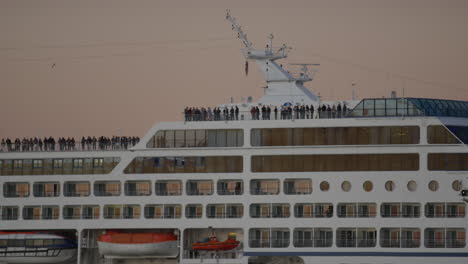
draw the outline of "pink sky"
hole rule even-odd
[[[401,97],[404,86],[406,96],[468,100],[468,1],[440,0],[400,0],[394,1],[362,0],[356,1],[316,0],[272,1],[263,0],[141,1],[106,0],[96,1],[43,1],[0,0],[0,87],[1,91],[0,116],[0,137],[66,136],[93,136],[121,134],[142,136],[156,122],[181,120],[181,112],[184,106],[214,106],[228,101],[231,96],[237,99],[251,95],[258,99],[262,94],[263,78],[252,63],[248,77],[244,73],[244,60],[239,50],[241,44],[224,17],[226,7],[236,17],[256,47],[263,48],[270,33],[274,33],[276,45],[287,43],[293,47],[290,57],[281,63],[321,63],[315,80],[307,85],[313,91],[320,94],[324,100],[349,99],[351,95],[351,84],[356,83],[358,98],[387,96],[395,89]]]

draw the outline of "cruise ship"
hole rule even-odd
[[[291,65],[297,70],[289,70],[277,62],[288,56],[289,46],[273,47],[273,35],[265,49],[255,49],[238,23],[228,12],[226,18],[244,46],[242,52],[248,62],[256,62],[266,81],[265,95],[256,102],[248,101],[220,105],[214,109],[185,109],[183,121],[159,123],[152,127],[137,144],[128,148],[99,149],[76,146],[38,151],[34,148],[4,149],[0,154],[0,263],[218,263],[417,264],[468,264],[466,203],[468,196],[468,101],[397,97],[395,93],[386,98],[371,98],[343,101],[323,101],[303,85],[314,78],[311,64]]]

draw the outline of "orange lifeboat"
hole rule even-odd
[[[218,241],[217,237],[215,236],[211,236],[203,240],[192,244],[192,249],[194,250],[207,251],[225,251],[235,249],[239,244],[241,242],[236,240],[236,234],[234,233],[230,233],[229,232],[228,237],[225,241]]]
[[[146,257],[152,258],[169,257],[176,257],[178,254],[177,236],[172,233],[149,232],[143,233],[127,233],[115,231],[109,231],[98,237],[98,246],[100,254],[107,258],[123,258]]]

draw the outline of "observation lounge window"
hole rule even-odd
[[[73,159],[73,168],[75,169],[79,168],[83,168],[83,159]]]
[[[251,168],[253,173],[262,172],[299,172],[354,171],[415,171],[419,170],[419,154],[400,153],[402,154],[357,154],[303,155],[274,155],[252,156],[251,162]]]
[[[53,162],[53,168],[55,169],[59,169],[63,168],[63,159],[54,159]]]
[[[468,171],[468,153],[429,153],[427,162],[428,170],[433,171]]]
[[[104,159],[102,158],[93,158],[93,168],[103,168],[104,166]]]
[[[144,173],[142,174],[151,173],[237,173],[243,171],[243,156],[209,156],[207,157],[137,157],[125,168],[124,173],[128,174],[137,173]]]
[[[460,141],[453,135],[451,131],[444,126],[440,125],[431,125],[427,127],[427,140],[429,144],[460,144]]]
[[[243,129],[194,129],[192,130],[161,130],[156,133],[147,144],[147,148],[192,148],[215,147],[239,147],[243,146]]]
[[[299,146],[322,145],[369,145],[392,144],[418,144],[420,140],[420,130],[418,126],[371,126],[367,127],[332,127],[310,128],[270,128],[252,129],[251,134],[251,142],[252,146]]]

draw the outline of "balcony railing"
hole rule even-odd
[[[425,246],[429,248],[464,248],[466,244],[466,243],[465,239],[425,239]]]
[[[208,213],[207,216],[207,218],[242,218],[243,214],[241,213],[219,213],[211,214],[213,213]]]
[[[250,191],[252,195],[277,195],[279,192],[279,188],[251,188]]]
[[[242,195],[242,189],[236,190],[222,189],[218,189],[218,194],[221,195]]]
[[[149,188],[145,189],[143,189],[129,190],[130,189],[125,190],[125,195],[128,196],[146,196],[151,195],[151,192]]]
[[[212,195],[213,193],[213,188],[209,188],[211,189],[187,189],[187,195]]]
[[[37,197],[56,197],[60,196],[60,192],[58,191],[44,191],[40,192],[34,192],[34,196]]]
[[[7,198],[25,197],[29,196],[29,191],[6,191],[8,192],[4,192],[4,197]]]
[[[83,197],[88,196],[90,195],[90,191],[88,190],[86,191],[67,191],[63,193],[65,195],[63,196],[70,197]]]
[[[284,190],[285,194],[292,195],[309,194],[312,192],[312,188],[310,187],[308,188],[289,188]]]
[[[156,189],[156,195],[159,196],[177,196],[182,195],[182,188],[177,188],[179,189]]]
[[[3,220],[18,220],[18,214],[13,214],[9,215],[2,215],[1,218]]]
[[[381,247],[396,248],[416,248],[420,247],[420,240],[418,239],[380,239],[380,243]]]
[[[183,258],[188,259],[239,259],[243,256],[242,254],[242,250],[240,250],[241,246],[238,246],[236,249],[227,251],[206,252],[202,253],[200,251],[196,250],[184,250],[183,254]]]
[[[284,248],[289,246],[290,240],[288,239],[252,239],[248,241],[251,248]]]
[[[95,191],[94,194],[96,196],[120,196],[120,191],[118,190],[111,190],[109,191]]]
[[[269,112],[263,112],[240,111],[236,114],[235,112],[231,114],[230,112],[226,114],[222,113],[216,114],[208,112],[190,113],[182,113],[183,117],[186,122],[195,121],[223,121],[262,120],[287,120],[310,119],[323,119],[342,118],[346,118],[350,110],[342,111],[312,111],[314,112],[306,111],[296,111],[292,110],[290,111],[286,110],[282,111],[280,107],[275,114],[274,108]]]

